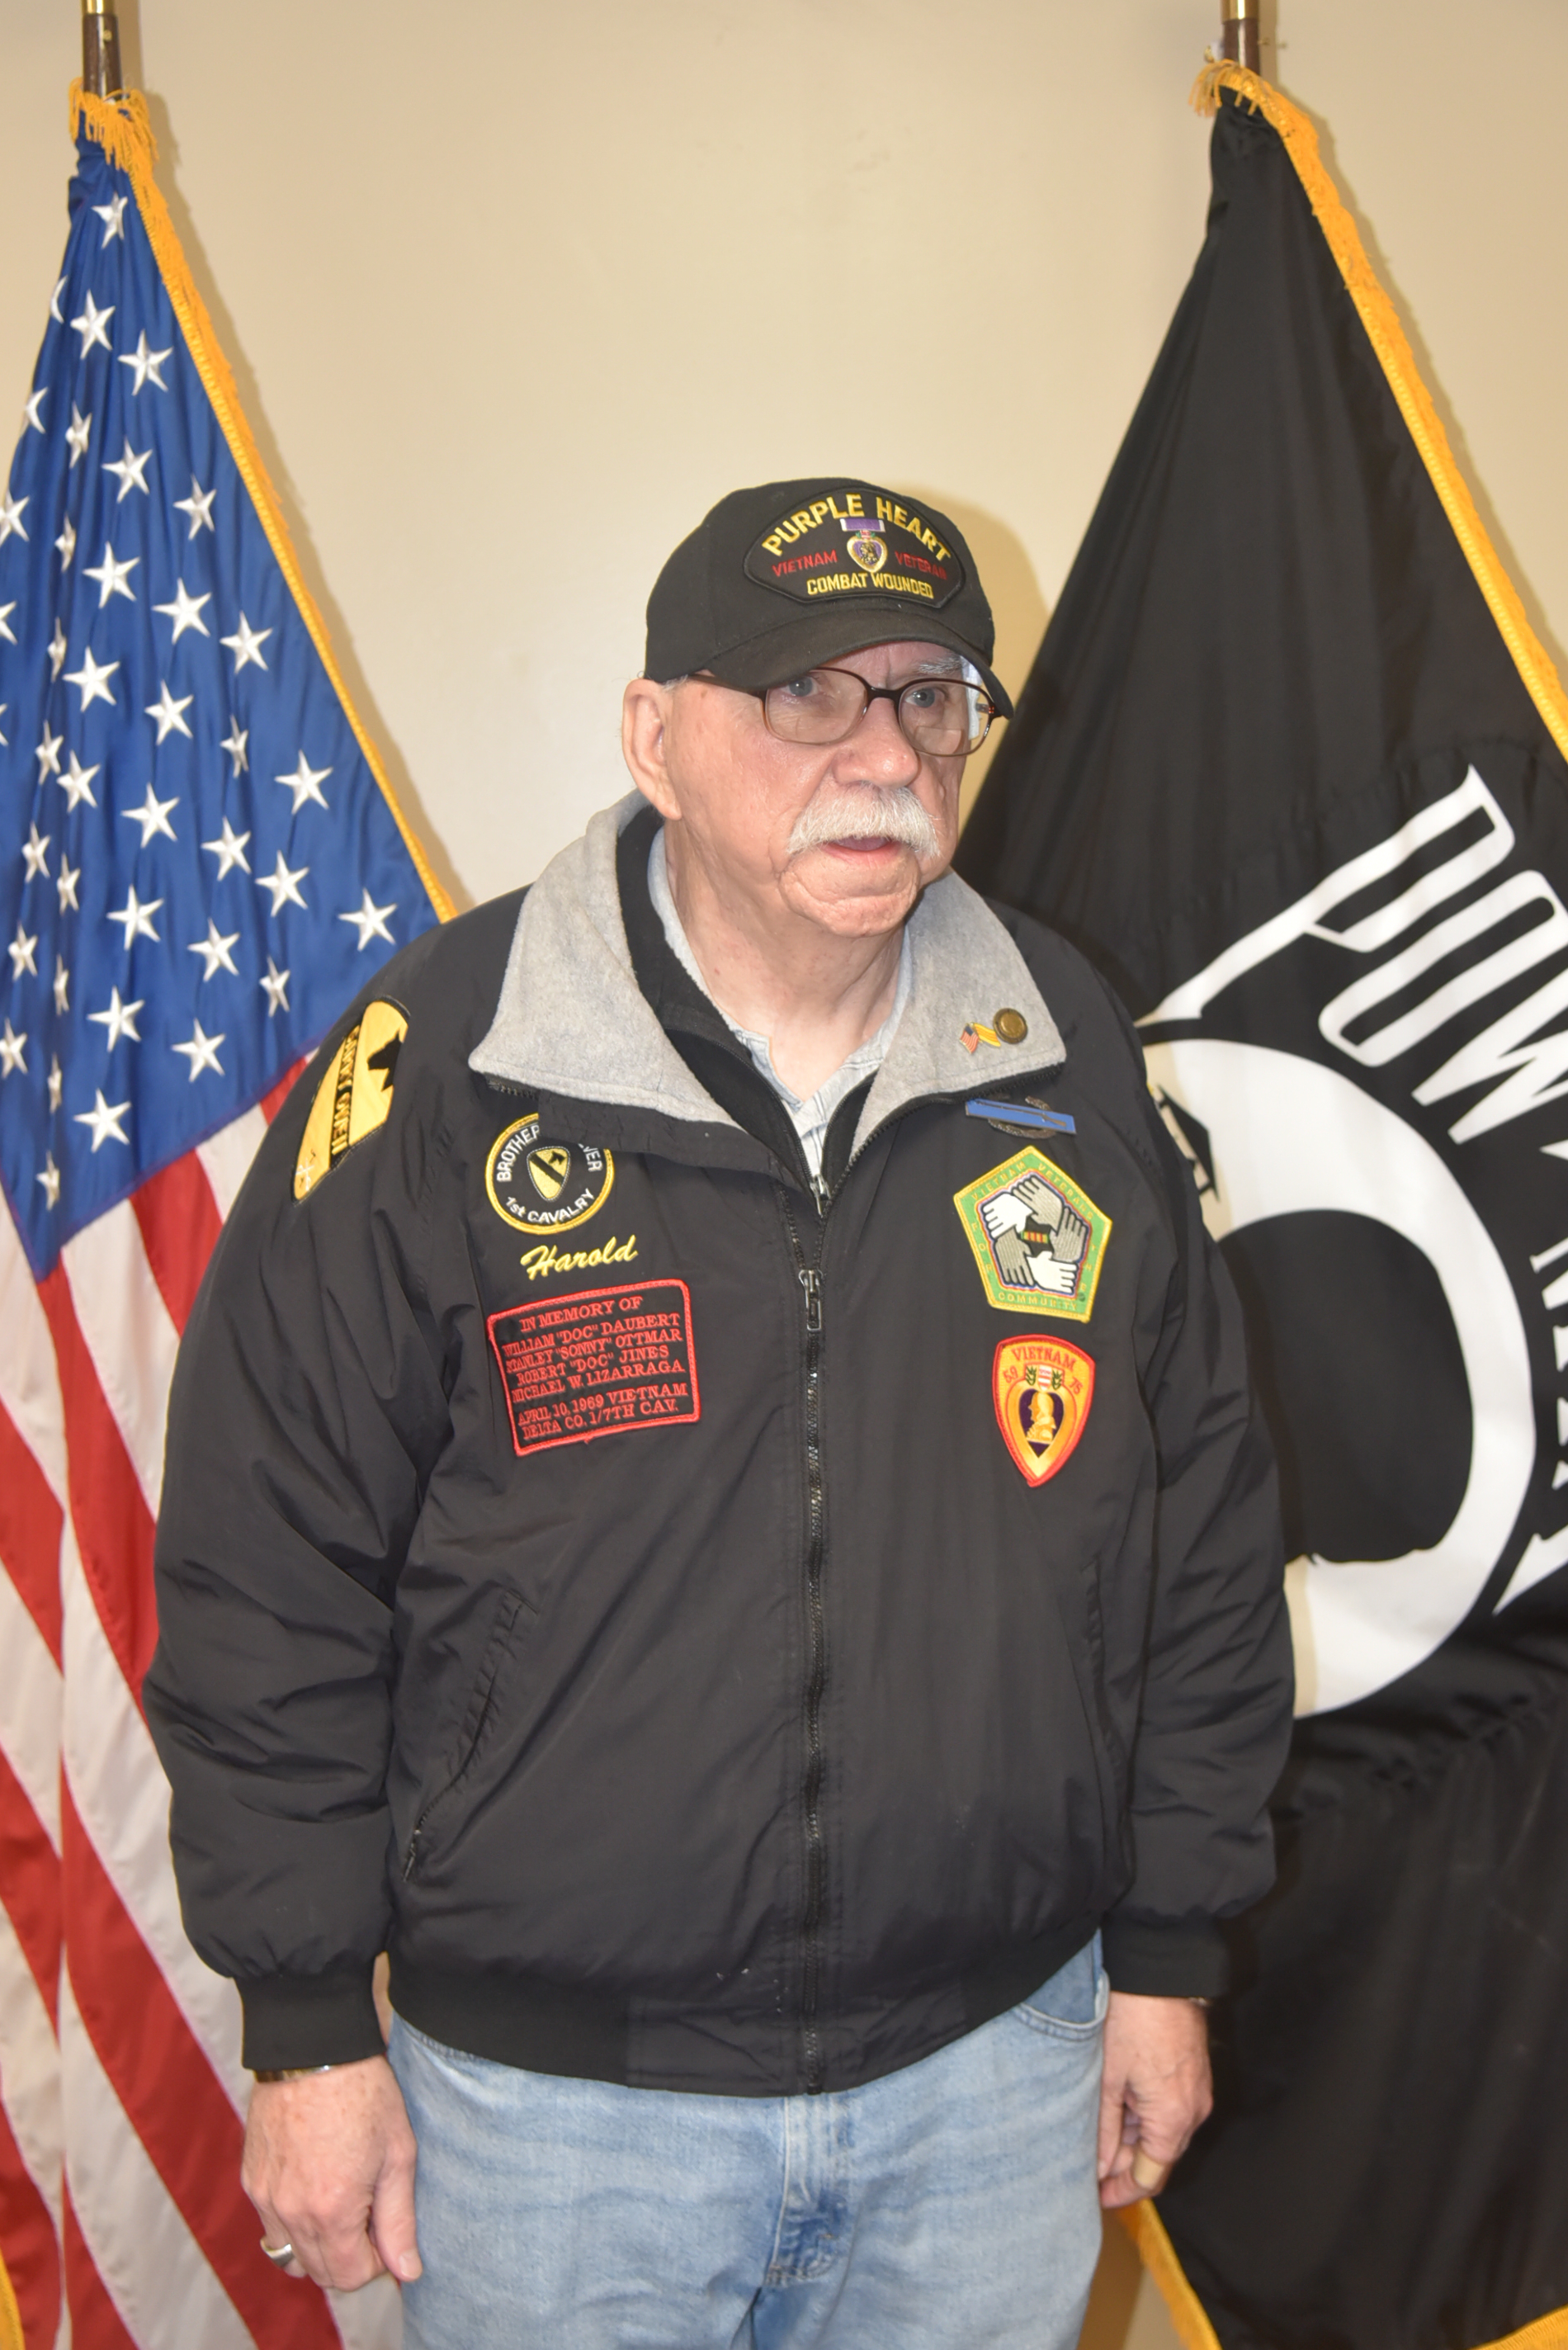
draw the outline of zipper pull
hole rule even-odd
[[[802,1267],[797,1275],[805,1295],[807,1333],[817,1334],[823,1329],[819,1274],[815,1267]]]
[[[810,1178],[810,1188],[816,1206],[819,1218],[825,1217],[831,1197],[829,1189],[822,1175],[819,1173]]]

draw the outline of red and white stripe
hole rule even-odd
[[[174,1353],[212,1247],[285,1087],[70,1241],[53,1272],[36,1286],[9,1218],[0,1218],[0,2246],[30,2350],[395,2350],[401,2333],[396,2291],[388,2281],[347,2299],[278,2276],[259,2252],[257,2223],[237,2178],[247,2082],[239,2064],[240,2014],[234,1986],[204,1968],[184,1938],[168,1846],[169,1792],[141,1712],[139,1690],[156,1639],[151,1562]]]

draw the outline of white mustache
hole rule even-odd
[[[794,858],[811,848],[847,839],[885,837],[907,846],[922,858],[935,858],[940,852],[940,841],[934,822],[909,785],[888,790],[873,785],[857,787],[824,785],[799,816],[789,838],[788,852]]]

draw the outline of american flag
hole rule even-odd
[[[244,2103],[237,1998],[185,1942],[168,1851],[168,1793],[139,1704],[155,1634],[151,1563],[172,1359],[209,1253],[267,1120],[306,1055],[385,957],[436,920],[441,900],[352,714],[154,182],[144,109],[82,100],[67,245],[0,513],[0,1173],[10,1214],[0,1219],[0,2341],[8,2275],[27,2350],[72,2340],[83,2350],[301,2350],[397,2340],[392,2289],[338,2303],[272,2271],[237,2180]]]

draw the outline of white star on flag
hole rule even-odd
[[[140,900],[132,885],[129,889],[126,908],[108,912],[105,917],[106,920],[121,922],[125,927],[124,946],[128,951],[134,937],[143,935],[159,943],[159,935],[151,924],[151,917],[164,903],[161,899],[145,903]]]
[[[172,642],[176,644],[185,630],[193,628],[205,638],[210,633],[201,617],[202,607],[212,598],[209,592],[196,598],[190,595],[182,580],[176,583],[175,598],[171,602],[151,608],[159,614],[171,617],[173,621]]]
[[[273,1018],[281,1006],[286,1012],[288,1008],[286,991],[290,976],[289,971],[278,969],[273,957],[269,955],[267,959],[267,971],[258,983],[268,1000],[268,1018]]]
[[[9,747],[8,737],[0,733],[0,747]],[[0,703],[0,716],[4,715],[5,710],[10,706],[6,703]]]
[[[61,914],[67,910],[79,910],[76,891],[82,868],[71,868],[63,857],[61,869],[56,883]]]
[[[201,955],[204,958],[203,982],[210,982],[220,966],[231,975],[239,976],[231,951],[242,935],[238,932],[225,936],[219,934],[214,919],[210,918],[208,936],[205,940],[192,942],[188,949],[189,952]]]
[[[118,660],[100,666],[95,662],[89,648],[84,650],[82,666],[77,672],[66,672],[66,682],[78,686],[82,695],[81,709],[83,712],[96,700],[101,700],[112,706],[116,706],[114,697],[108,688],[107,681],[121,665]]]
[[[193,540],[203,526],[215,534],[211,510],[216,493],[216,487],[203,492],[196,476],[192,474],[191,497],[174,502],[175,509],[187,514],[191,518],[188,537]]]
[[[70,469],[74,469],[78,461],[87,453],[93,418],[90,412],[84,418],[73,401],[71,425],[66,430],[66,442],[71,452]]]
[[[7,491],[0,491],[0,544],[4,544],[13,533],[26,540],[28,535],[21,521],[22,515],[30,502],[29,496],[16,500]]]
[[[10,615],[16,608],[16,602],[14,600],[0,607],[0,638],[15,645],[18,641],[7,623]]]
[[[86,297],[84,311],[70,322],[72,328],[83,337],[78,358],[83,359],[97,343],[109,350],[108,323],[114,314],[114,305],[99,311],[89,290]]]
[[[235,865],[248,874],[250,869],[244,850],[252,836],[249,831],[235,836],[230,820],[225,816],[223,820],[220,838],[201,844],[204,850],[213,854],[219,860],[215,880],[221,881]]]
[[[128,435],[124,439],[122,457],[119,461],[105,462],[102,470],[119,478],[120,485],[116,501],[117,504],[122,502],[132,487],[150,495],[148,484],[144,476],[144,470],[152,454],[151,448],[139,453],[134,452]]]
[[[119,1123],[129,1112],[130,1106],[129,1100],[112,1107],[106,1103],[102,1089],[95,1089],[95,1103],[91,1112],[76,1114],[74,1121],[92,1128],[91,1150],[94,1156],[105,1139],[112,1139],[129,1147],[129,1139]]]
[[[217,1055],[217,1049],[224,1041],[223,1033],[209,1038],[198,1019],[193,1024],[192,1037],[187,1042],[173,1045],[171,1050],[188,1056],[190,1063],[190,1077],[192,1084],[203,1069],[210,1069],[220,1076],[223,1074]]]
[[[49,303],[49,315],[57,322],[61,322],[62,315],[58,307],[59,297],[66,285],[66,279],[63,275],[57,282]]]
[[[48,1094],[48,1105],[51,1114],[57,1112],[61,1106],[63,1092],[63,1075],[57,1055],[51,1056],[51,1065],[47,1081]]]
[[[13,964],[13,982],[18,981],[24,969],[34,976],[37,975],[34,958],[37,941],[36,934],[28,938],[19,920],[16,940],[6,948]]]
[[[358,951],[363,951],[373,935],[394,944],[384,918],[397,909],[395,900],[384,907],[375,907],[367,888],[363,892],[361,908],[357,911],[340,914],[337,920],[357,926],[358,931]]]
[[[42,402],[52,387],[46,385],[36,389],[25,404],[25,426],[44,435],[45,428],[39,412]]]
[[[287,868],[281,849],[277,854],[274,874],[256,877],[256,886],[273,892],[270,912],[275,918],[286,901],[306,908],[306,902],[296,885],[308,874],[308,866],[291,871]]]
[[[151,781],[147,784],[145,799],[141,807],[121,810],[122,819],[139,823],[142,828],[140,847],[146,848],[155,834],[161,834],[173,840],[177,837],[168,819],[168,814],[178,803],[178,795],[161,802],[156,799]]]
[[[161,681],[161,690],[160,702],[147,707],[145,713],[158,722],[158,743],[161,746],[172,729],[190,738],[192,731],[182,714],[194,698],[193,694],[176,700],[171,694],[166,681]]]
[[[237,719],[231,715],[231,735],[221,743],[220,748],[230,756],[234,764],[234,778],[237,778],[248,767],[248,730],[240,729]]]
[[[291,774],[277,775],[275,779],[277,784],[290,789],[293,794],[291,814],[296,816],[306,799],[314,801],[326,810],[328,805],[318,786],[331,772],[330,764],[318,771],[309,770],[303,749],[300,753],[296,770]]]
[[[67,652],[67,642],[60,621],[57,617],[53,636],[47,649],[51,667],[51,681],[57,681],[63,663]]]
[[[52,735],[46,718],[43,739],[35,753],[41,768],[37,781],[40,787],[48,774],[57,775],[59,772],[59,753],[64,742],[64,735]]]
[[[77,536],[74,524],[67,515],[60,535],[54,543],[56,549],[61,553],[63,570],[69,567],[74,556]]]
[[[46,1151],[45,1168],[34,1180],[44,1189],[47,1207],[51,1211],[57,1205],[60,1188],[60,1172],[53,1158],[52,1151]]]
[[[24,845],[22,852],[26,867],[25,884],[41,873],[48,879],[47,855],[52,836],[40,837],[35,819],[30,825],[28,840]]]
[[[122,561],[116,560],[111,544],[106,541],[103,562],[99,567],[85,568],[83,576],[100,583],[99,609],[103,609],[113,594],[135,602],[134,592],[128,584],[130,572],[140,565],[140,558],[132,556]]]
[[[5,1021],[4,1035],[0,1038],[0,1078],[7,1077],[16,1069],[26,1074],[25,1048],[27,1039],[27,1032],[16,1034],[8,1016]]]
[[[242,609],[236,633],[219,641],[235,653],[235,675],[249,662],[266,670],[267,664],[259,649],[274,632],[271,629],[256,631],[252,629]]]
[[[123,1003],[116,986],[111,988],[110,1001],[106,1010],[88,1015],[90,1020],[107,1026],[107,1050],[112,1053],[122,1036],[138,1043],[141,1042],[135,1017],[144,1006],[144,1000],[137,1000],[129,1003]]]
[[[168,390],[161,373],[161,365],[171,356],[171,348],[150,352],[145,329],[140,334],[136,350],[132,353],[120,355],[119,363],[135,369],[135,380],[132,385],[132,397],[137,396],[150,379],[158,389]]]
[[[57,777],[67,796],[67,813],[72,812],[83,802],[95,808],[98,805],[90,788],[92,778],[100,771],[98,764],[83,770],[74,751],[69,755],[69,766],[67,775]]]
[[[53,994],[57,1012],[62,1015],[67,1014],[69,1008],[68,994],[70,974],[61,956],[57,953],[55,976],[53,983]]]
[[[107,204],[90,207],[95,214],[106,224],[100,248],[106,247],[116,237],[124,238],[123,215],[128,199],[124,194],[116,194]]]

